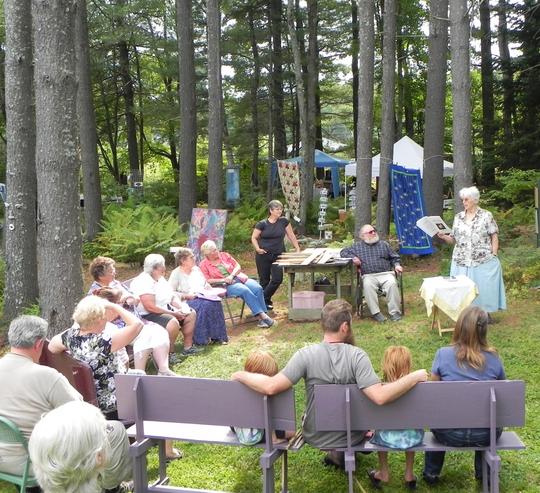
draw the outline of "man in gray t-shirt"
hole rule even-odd
[[[351,304],[339,299],[328,302],[322,310],[321,320],[323,331],[323,339],[321,343],[308,346],[297,351],[283,370],[273,377],[242,371],[234,373],[231,377],[268,396],[287,390],[304,377],[306,393],[306,406],[303,432],[306,442],[317,448],[329,450],[346,446],[346,434],[342,432],[314,432],[314,414],[313,393],[315,384],[349,384],[354,383],[374,402],[381,405],[396,399],[408,391],[418,382],[427,380],[428,375],[425,369],[416,371],[393,382],[383,385],[375,373],[368,356],[363,350],[354,345],[354,337],[351,330],[352,316]],[[364,436],[365,432],[358,432],[353,435],[353,442],[358,443]],[[336,455],[332,455],[331,461],[335,463]]]

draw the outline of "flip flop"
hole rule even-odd
[[[367,472],[367,474],[371,482],[371,484],[374,488],[379,490],[382,489],[382,480],[381,480],[377,478],[376,477],[377,470],[372,470]]]

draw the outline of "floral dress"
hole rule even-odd
[[[78,327],[73,327],[63,332],[61,337],[63,345],[70,351],[75,358],[85,362],[91,367],[93,374],[99,408],[106,413],[116,410],[117,405],[115,393],[115,388],[114,375],[119,372],[120,365],[116,353],[111,350],[112,346],[111,336],[105,333],[99,333],[81,334]]]

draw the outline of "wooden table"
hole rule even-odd
[[[431,329],[437,326],[440,336],[444,332],[453,332],[454,327],[445,328],[441,327],[440,314],[441,311],[446,314],[449,318],[455,322],[463,310],[471,304],[478,294],[478,290],[476,284],[466,276],[460,275],[455,277],[437,277],[425,278],[420,290],[421,297],[425,300],[427,315],[432,316]]]
[[[342,297],[342,274],[348,271],[351,273],[351,297],[353,304],[353,313],[356,313],[356,290],[355,286],[356,282],[356,268],[351,259],[342,258],[334,260],[323,264],[311,263],[307,265],[280,263],[284,270],[284,274],[287,278],[289,319],[293,320],[312,319],[319,319],[321,310],[317,309],[293,308],[293,300],[294,278],[296,273],[310,273],[310,290],[314,291],[315,283],[315,273],[319,273],[327,275],[334,275],[337,299]]]

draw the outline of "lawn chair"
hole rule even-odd
[[[22,475],[18,475],[2,472],[0,472],[0,479],[18,485],[21,493],[26,493],[26,488],[38,486],[36,478],[29,474],[31,462],[28,453],[28,447],[27,440],[17,426],[17,425],[10,420],[0,415],[0,442],[7,444],[18,444],[22,445],[26,453],[26,461],[24,466]]]
[[[226,311],[225,315],[229,314],[228,315],[227,319],[230,320],[231,324],[233,328],[236,326],[235,319],[239,319],[240,324],[243,318],[245,306],[245,302],[243,298],[234,296],[229,296],[226,293],[222,299],[222,303],[225,305]],[[240,315],[234,315],[231,306],[230,299],[236,299],[241,301]],[[218,283],[212,283],[212,286],[221,288],[226,289],[227,285],[225,282],[220,282]]]
[[[356,299],[357,313],[362,319],[364,315],[364,306],[365,302],[363,292],[363,285],[361,272],[359,268],[357,270],[356,293]],[[394,272],[400,293],[401,303],[401,315],[404,316],[405,314],[404,304],[403,287],[403,274],[399,272],[395,271]],[[379,297],[385,296],[385,293],[379,288],[378,293]]]

